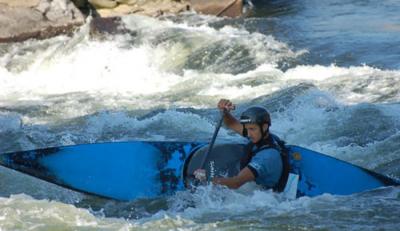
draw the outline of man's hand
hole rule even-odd
[[[201,182],[206,180],[206,170],[204,169],[198,169],[196,170],[195,170],[193,174],[197,180],[199,180]]]
[[[214,178],[212,179],[212,183],[222,185],[228,186],[227,187],[232,189],[236,189],[240,187],[244,184],[250,181],[254,181],[255,179],[255,177],[252,171],[247,167],[245,167],[245,168],[241,170],[237,176],[230,177],[224,178]]]
[[[235,109],[235,106],[230,100],[226,99],[220,99],[220,101],[218,103],[217,107],[221,110],[225,110],[229,112],[230,111]]]

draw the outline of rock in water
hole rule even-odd
[[[100,7],[94,4],[93,5],[96,9],[97,13],[102,17],[117,17],[133,13],[139,14],[143,15],[156,17],[165,14],[177,14],[181,12],[189,10],[190,8],[189,0],[114,0],[118,4],[114,7],[110,8]],[[112,1],[110,0],[90,0],[90,2],[95,1]]]
[[[190,3],[191,7],[197,12],[204,14],[216,15],[217,16],[238,17],[242,15],[243,5],[243,1],[241,0],[217,0],[219,1],[211,0],[191,0]]]
[[[70,0],[13,0],[15,1],[0,0],[0,42],[16,42],[25,40],[31,38],[42,39],[51,37],[63,33],[71,32],[76,26],[80,26],[85,22],[85,18]]]
[[[88,0],[90,4],[92,4],[96,9],[107,8],[107,9],[110,8],[115,8],[117,5],[118,4],[117,1],[111,0]]]

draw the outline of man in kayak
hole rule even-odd
[[[221,99],[218,104],[218,108],[224,112],[224,122],[229,128],[243,136],[248,137],[250,141],[247,149],[247,153],[241,161],[241,169],[237,176],[224,178],[218,177],[211,179],[214,184],[224,185],[235,190],[248,182],[253,181],[267,189],[273,189],[279,192],[283,191],[286,183],[289,172],[289,165],[287,155],[285,155],[284,144],[275,136],[269,133],[269,128],[271,125],[271,121],[269,113],[265,108],[258,106],[252,106],[242,112],[239,121],[229,112],[236,107],[230,100],[225,99]],[[201,181],[205,179],[205,170],[199,169],[194,172],[195,177]]]

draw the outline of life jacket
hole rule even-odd
[[[255,144],[251,142],[245,148],[246,152],[245,156],[241,159],[240,168],[241,169],[245,168],[249,164],[251,160],[255,155],[263,150],[272,148],[278,151],[280,155],[282,162],[282,172],[280,178],[278,182],[272,189],[276,192],[282,192],[286,185],[290,170],[289,158],[288,153],[289,153],[284,141],[281,140],[276,136],[272,134],[268,134],[270,135],[265,139],[260,140],[259,142]],[[255,145],[256,149],[253,151]]]

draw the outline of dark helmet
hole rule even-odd
[[[252,123],[261,125],[265,124],[269,124],[267,125],[271,126],[271,121],[270,116],[268,112],[264,107],[258,106],[248,107],[244,112],[243,111],[240,117],[240,123],[244,125],[245,124],[247,124]]]

